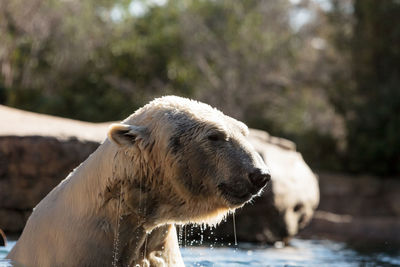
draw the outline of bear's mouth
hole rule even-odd
[[[257,192],[251,192],[252,190],[246,189],[240,186],[232,186],[225,183],[221,183],[217,186],[221,194],[229,203],[230,204],[235,206],[238,205],[242,205],[251,199],[255,194],[259,193],[257,189]]]

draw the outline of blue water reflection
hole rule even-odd
[[[211,249],[208,247],[185,247],[181,249],[184,260],[187,266],[202,266],[206,267],[213,266],[217,267],[230,266],[296,266],[336,266],[340,267],[353,266],[400,266],[400,253],[398,250],[390,253],[374,251],[370,251],[367,253],[361,253],[346,246],[347,244],[324,240],[305,240],[295,239],[291,241],[291,246],[280,248],[270,247],[266,248],[249,244],[241,244],[238,249],[232,248],[215,248]]]
[[[211,247],[203,246],[187,246],[181,248],[182,255],[185,262],[186,266],[201,267],[199,266],[210,267],[236,267],[247,266],[254,267],[269,266],[273,267],[284,266],[290,267],[299,266],[336,266],[340,267],[355,266],[400,266],[400,252],[397,247],[389,252],[375,251],[372,249],[367,252],[360,252],[350,248],[344,243],[322,240],[307,240],[295,239],[291,241],[291,246],[281,248],[275,247],[256,246],[252,244],[240,244],[238,248],[230,247],[218,247],[218,243]],[[7,247],[0,247],[0,259],[3,259],[15,244],[15,241],[9,241]],[[0,260],[0,267],[11,266],[4,260]]]

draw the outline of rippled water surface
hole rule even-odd
[[[213,266],[217,267],[234,266],[339,266],[400,266],[400,253],[399,249],[390,248],[390,251],[380,251],[371,249],[366,253],[359,252],[348,247],[345,244],[331,241],[317,240],[304,240],[296,239],[291,241],[291,246],[282,248],[257,246],[249,244],[239,244],[238,248],[228,247],[214,247],[219,245],[217,244],[207,247],[185,247],[181,248],[182,253],[186,266]],[[3,259],[15,243],[15,241],[10,241],[7,247],[0,247],[0,259]],[[0,266],[10,266],[4,261],[0,261]]]

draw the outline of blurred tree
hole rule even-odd
[[[168,6],[164,8],[154,7],[140,17],[127,16],[114,19],[111,14],[117,8],[127,7],[131,2],[125,0],[81,1],[71,1],[33,0],[28,3],[17,0],[11,2],[3,0],[0,4],[0,33],[2,40],[0,47],[0,61],[1,71],[0,84],[4,84],[6,99],[5,104],[29,110],[91,121],[117,120],[125,116],[158,94],[175,93],[189,94],[190,90],[185,81],[190,75],[189,71],[184,69],[176,56],[180,46],[177,26],[176,11]]]
[[[400,129],[400,31],[400,2],[395,0],[378,1],[368,0],[356,0],[354,4],[355,23],[352,53],[352,64],[355,86],[351,105],[346,112],[348,135],[349,169],[356,171],[370,171],[380,174],[400,174],[400,141],[399,137]]]
[[[11,3],[2,2],[0,11],[4,14],[0,29],[9,42],[4,43],[0,59],[2,66],[2,80],[8,95],[6,103],[13,106],[52,114],[93,121],[116,119],[125,115],[155,96],[163,94],[176,94],[194,97],[220,107],[229,114],[248,121],[253,127],[266,128],[277,134],[284,132],[303,131],[305,111],[314,101],[304,101],[303,88],[293,81],[299,46],[289,22],[289,12],[290,4],[286,1],[255,1],[249,0],[238,3],[227,1],[192,1],[174,0],[162,5],[149,6],[143,14],[133,15],[127,11],[134,1],[111,0],[78,2],[74,1],[47,1],[32,0],[29,5],[17,0]]]
[[[292,72],[290,65],[293,61],[293,33],[288,21],[288,1],[242,1],[238,2],[226,1],[191,1],[191,5],[181,14],[182,36],[184,40],[184,55],[192,65],[197,74],[197,80],[195,84],[196,97],[222,109],[227,113],[237,118],[249,121],[255,126],[266,126],[260,121],[272,122],[271,118],[277,120],[282,107],[287,104],[286,98],[290,93],[288,89],[292,85],[290,79]],[[268,123],[270,127],[272,123]]]
[[[399,107],[399,80],[398,23],[389,23],[387,19],[399,20],[398,1],[309,0],[295,1],[268,1],[246,0],[241,1],[185,0],[156,1],[148,0],[95,0],[79,1],[29,0],[0,1],[0,103],[34,111],[91,121],[117,120],[124,117],[154,97],[167,94],[174,94],[196,98],[218,107],[228,114],[245,121],[252,127],[259,128],[294,140],[305,157],[313,166],[332,169],[346,168],[355,171],[368,171],[385,174],[398,173],[399,165],[398,118],[395,114]],[[346,136],[347,146],[342,145]]]
[[[93,81],[96,77],[94,69],[101,69],[100,62],[96,57],[97,50],[104,45],[110,30],[105,21],[94,7],[94,2],[98,8],[109,7],[112,1],[51,1],[32,0],[28,2],[16,0],[17,1],[0,1],[0,34],[2,39],[0,51],[0,63],[2,72],[1,81],[6,88],[8,97],[6,103],[9,105],[36,111],[76,118],[90,118],[95,121],[99,119],[95,111],[86,113],[92,103],[96,110],[96,100],[102,97],[105,86],[98,86]],[[84,84],[89,85],[81,91],[76,88],[76,84]],[[92,94],[93,89],[97,92]],[[103,113],[107,116],[107,112]]]
[[[343,117],[343,103],[348,101],[349,88],[351,88],[352,82],[350,67],[352,30],[353,22],[352,0],[330,0],[324,1],[302,0],[295,6],[299,9],[310,12],[310,21],[302,26],[297,32],[299,55],[297,60],[295,80],[303,93],[305,101],[303,110],[305,114],[305,129],[297,134],[290,134],[290,138],[296,142],[305,159],[315,168],[320,168],[333,171],[345,171],[346,141],[346,129]],[[296,131],[289,132],[296,133]]]
[[[355,0],[352,5],[343,5],[340,0],[334,2],[334,10],[330,14],[330,19],[335,31],[332,39],[338,51],[342,53],[344,60],[342,65],[349,66],[336,73],[336,81],[331,84],[333,89],[330,93],[331,101],[344,118],[347,131],[346,143],[345,168],[350,171],[357,172],[368,172],[383,175],[398,175],[400,171],[400,140],[398,136],[400,129],[400,118],[398,114],[400,107],[400,2],[395,0],[380,1],[368,0]],[[353,21],[349,23],[344,23],[350,15]],[[349,32],[348,26],[353,27]]]

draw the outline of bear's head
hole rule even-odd
[[[259,193],[270,180],[270,174],[262,159],[247,140],[248,129],[246,125],[203,103],[175,96],[168,96],[156,99],[137,111],[121,123],[113,124],[110,128],[108,135],[109,139],[118,145],[126,174],[131,185],[128,194],[135,195],[141,194],[142,200],[147,196],[147,203],[148,209],[146,216],[151,217],[160,223],[173,222],[184,223],[191,222],[202,223],[217,222],[229,211],[241,206]],[[131,204],[133,208],[142,203]],[[135,191],[138,187],[140,192]]]

